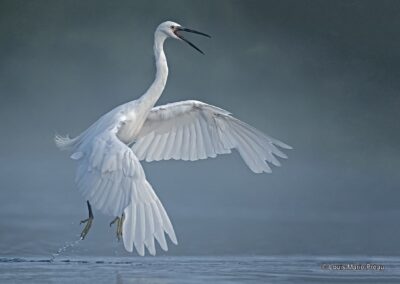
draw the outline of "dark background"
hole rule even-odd
[[[36,255],[53,253],[66,242],[74,241],[80,232],[79,221],[87,217],[86,205],[73,184],[75,166],[66,153],[59,152],[52,141],[55,133],[77,135],[99,117],[116,105],[139,97],[154,79],[152,46],[154,30],[161,21],[170,20],[213,35],[211,40],[188,35],[207,54],[203,56],[181,42],[170,40],[165,44],[170,71],[167,87],[159,103],[196,99],[225,108],[241,119],[294,147],[281,168],[275,168],[272,174],[255,175],[247,168],[237,153],[197,162],[170,161],[143,163],[149,180],[162,200],[174,225],[180,245],[170,247],[169,255],[276,254],[398,255],[400,251],[399,131],[400,83],[400,1],[117,1],[39,0],[33,1],[1,0],[0,9],[0,255]],[[112,255],[124,255],[122,245],[114,241],[114,230],[107,227],[112,218],[95,212],[95,224],[86,241],[74,248],[73,253]]]

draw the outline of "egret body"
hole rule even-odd
[[[76,183],[79,190],[86,199],[89,210],[89,218],[83,221],[86,225],[81,235],[82,240],[87,235],[93,220],[92,207],[116,218],[112,223],[117,222],[117,236],[122,239],[126,250],[132,252],[134,246],[139,255],[145,255],[145,246],[151,255],[155,255],[155,238],[163,250],[168,250],[165,232],[174,244],[177,244],[177,239],[171,222],[164,208],[147,179],[140,163],[141,160],[152,161],[175,159],[192,161],[229,153],[236,148],[249,168],[255,173],[272,172],[269,164],[281,166],[276,157],[287,158],[278,148],[290,149],[291,147],[280,141],[264,134],[247,124],[235,118],[228,112],[220,108],[196,100],[184,101],[154,107],[165,87],[168,75],[168,66],[163,47],[166,39],[171,38],[183,41],[202,53],[202,51],[182,36],[181,32],[190,32],[210,37],[206,34],[185,28],[175,22],[167,21],[157,27],[154,37],[154,51],[156,67],[156,73],[154,81],[149,88],[139,99],[120,105],[101,117],[77,137],[73,138],[56,136],[55,141],[58,147],[72,152],[71,158],[77,162]]]

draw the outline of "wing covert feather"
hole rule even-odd
[[[289,145],[266,135],[249,125],[235,118],[228,112],[220,108],[197,101],[191,100],[154,107],[148,117],[132,148],[140,160],[153,161],[173,159],[192,160],[203,159],[221,154],[230,153],[232,149],[236,149],[250,169],[257,173],[265,172],[270,173],[271,169],[268,163],[280,167],[280,162],[274,157],[287,158],[285,154],[276,147],[291,149]]]

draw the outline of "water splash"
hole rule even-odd
[[[72,242],[69,241],[65,242],[65,243],[62,247],[57,250],[57,252],[52,254],[50,260],[50,262],[56,261],[54,260],[59,256],[63,254],[69,249],[73,248],[74,247],[80,243],[81,239],[79,237],[79,239]]]

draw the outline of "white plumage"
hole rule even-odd
[[[171,38],[184,40],[201,52],[198,48],[186,40],[179,32],[184,31],[204,34],[184,28],[176,23],[168,21],[159,25],[155,33],[154,49],[157,69],[156,78],[146,93],[138,99],[119,106],[107,113],[81,134],[75,138],[56,136],[55,141],[58,147],[72,152],[71,158],[77,161],[76,184],[83,196],[97,209],[108,215],[117,216],[125,215],[122,234],[125,249],[131,252],[134,246],[139,255],[145,255],[145,246],[151,255],[155,255],[155,238],[163,250],[168,249],[164,233],[168,234],[173,244],[178,243],[170,220],[163,206],[145,176],[140,160],[153,161],[175,159],[192,161],[229,153],[234,149],[238,151],[249,168],[255,173],[272,172],[269,163],[280,167],[280,163],[275,156],[283,158],[288,157],[276,147],[291,149],[291,147],[280,141],[266,135],[249,125],[233,117],[225,110],[202,102],[191,100],[154,107],[166,84],[168,73],[167,61],[163,49],[164,39]]]
[[[174,103],[152,108],[132,148],[139,160],[146,160],[147,162],[172,159],[193,161],[231,152],[231,149],[237,149],[249,168],[256,173],[271,172],[268,162],[276,166],[281,165],[274,155],[284,158],[288,158],[275,145],[288,149],[291,147],[273,138],[269,137],[247,124],[231,116],[229,112],[214,106],[197,101],[192,100]]]

